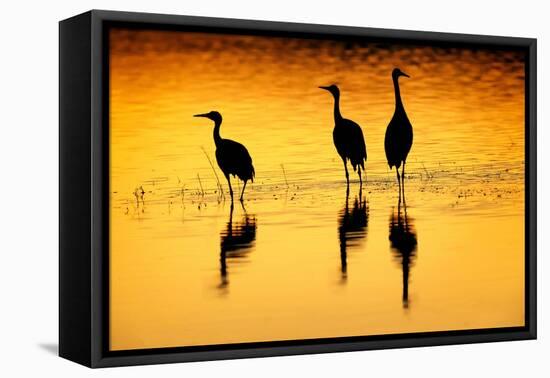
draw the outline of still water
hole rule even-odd
[[[110,37],[111,220],[110,251],[110,347],[114,350],[434,331],[519,326],[524,322],[524,55],[514,51],[458,49],[245,36],[114,29]],[[257,175],[254,183],[247,185],[244,204],[231,207],[226,183],[214,157],[213,122],[191,115],[217,109],[223,116],[221,136],[242,142],[251,154]],[[402,99],[414,129],[414,143],[407,162],[406,205],[399,204],[395,172],[388,169],[383,148],[384,133],[395,107],[391,73],[397,66],[412,77],[400,79]],[[342,115],[361,124],[367,145],[366,181],[361,192],[355,173],[347,196],[342,163],[332,143],[333,97],[317,87],[334,83],[340,87]],[[234,179],[233,186],[236,192],[243,186]]]

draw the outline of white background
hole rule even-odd
[[[295,0],[253,1],[236,0],[166,1],[97,1],[12,1],[3,3],[0,24],[0,91],[2,98],[0,105],[0,217],[1,223],[0,300],[0,375],[5,377],[28,376],[114,376],[119,377],[172,376],[176,377],[213,376],[221,377],[340,376],[474,377],[481,376],[517,377],[526,375],[537,377],[549,376],[550,329],[544,318],[548,313],[548,301],[543,299],[549,285],[546,253],[548,249],[547,224],[543,218],[550,211],[548,199],[542,196],[549,183],[545,163],[550,162],[549,133],[545,126],[548,89],[550,40],[549,11],[545,9],[546,1],[442,1],[400,0],[308,2]],[[58,189],[58,21],[93,8],[224,17],[451,32],[535,37],[539,39],[538,52],[539,213],[539,341],[530,341],[317,355],[90,370],[57,357]]]

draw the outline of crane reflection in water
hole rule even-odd
[[[402,268],[402,301],[404,309],[409,307],[409,286],[410,270],[413,265],[416,258],[417,244],[417,235],[414,226],[413,219],[408,217],[406,203],[399,200],[397,207],[397,212],[393,209],[390,217],[389,230],[389,234],[390,248],[396,260]]]
[[[347,258],[348,250],[358,249],[362,244],[367,234],[368,228],[368,223],[369,215],[368,204],[366,200],[362,195],[362,191],[359,191],[359,196],[355,198],[351,209],[349,205],[349,189],[346,193],[345,207],[340,212],[338,222],[338,232],[340,249],[341,269],[341,275],[343,284],[347,281]]]
[[[231,204],[228,223],[225,228],[220,232],[220,270],[221,282],[219,286],[220,289],[227,289],[229,283],[228,276],[228,265],[236,265],[241,262],[246,262],[248,254],[254,246],[256,237],[256,216],[248,214],[243,206],[243,212],[240,220],[234,222],[233,218],[234,206]]]

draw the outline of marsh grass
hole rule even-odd
[[[215,168],[213,164],[204,147],[200,147],[206,157],[211,168],[214,174],[216,180],[218,195],[218,203],[222,201],[221,200],[225,201],[225,196],[223,188],[218,176]]]
[[[283,164],[281,164],[281,168],[282,168],[283,175],[287,189],[291,188],[290,187],[289,183],[288,182],[285,169]]]
[[[525,162],[505,163],[489,163],[473,164],[469,162],[447,162],[426,163],[420,162],[411,162],[410,170],[406,172],[407,194],[422,201],[431,193],[440,197],[440,205],[448,205],[452,207],[499,206],[521,194],[521,188],[517,184],[518,180],[523,180]],[[183,209],[191,207],[203,211],[225,203],[223,189],[214,165],[204,150],[215,179],[208,175],[196,173],[195,184],[191,186],[178,176],[172,178],[158,178],[145,180],[134,186],[132,191],[125,196],[118,192],[112,191],[115,207],[121,210],[125,215],[139,217],[139,213],[150,213],[159,205],[168,206],[168,213],[172,212],[176,203]],[[273,172],[259,178],[258,183],[247,190],[246,200],[254,202],[282,202],[291,206],[307,203],[323,203],[333,201],[335,192],[345,183],[338,178],[326,180],[315,180],[298,184],[292,181],[287,173],[287,168],[281,162],[279,178],[271,178],[277,173]],[[397,189],[395,176],[375,172],[369,175],[369,182],[362,185],[366,196],[386,194],[392,199]],[[240,184],[237,179],[236,187],[240,193]]]

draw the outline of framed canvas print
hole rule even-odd
[[[531,39],[102,11],[92,11],[60,22],[60,356],[91,367],[96,367],[529,339],[536,338],[536,117],[536,40]]]

